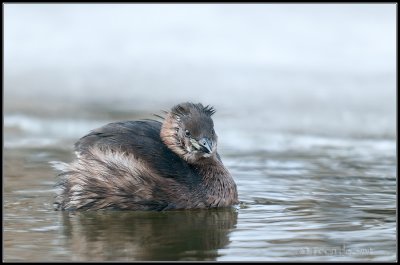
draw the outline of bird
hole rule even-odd
[[[216,111],[214,107],[200,103],[184,102],[174,106],[169,110],[164,112],[164,116],[157,115],[161,120],[148,119],[113,122],[91,131],[76,142],[74,146],[76,157],[71,163],[53,162],[53,167],[59,171],[58,176],[59,180],[56,185],[57,191],[53,205],[55,210],[115,210],[158,211],[213,208],[220,207],[230,207],[239,203],[236,183],[228,170],[224,165],[217,151],[218,137],[215,131],[212,116]]]

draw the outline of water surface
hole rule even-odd
[[[76,135],[90,126],[94,127],[109,120],[97,120],[75,121],[67,119],[54,120],[37,117],[9,115],[5,117],[4,182],[4,237],[5,261],[121,261],[144,260],[275,260],[282,261],[313,260],[388,261],[396,259],[396,165],[394,140],[342,138],[263,132],[247,135],[237,132],[227,132],[224,140],[224,130],[218,131],[220,138],[220,152],[224,162],[233,175],[237,183],[241,205],[232,209],[160,212],[59,212],[52,209],[56,171],[52,170],[48,162],[54,160],[69,161],[73,159],[72,145],[75,139],[64,128],[75,128]],[[245,148],[235,144],[234,138],[246,137],[248,141]],[[28,125],[43,122],[39,129]],[[57,137],[62,129],[64,138]]]

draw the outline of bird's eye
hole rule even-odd
[[[191,135],[189,131],[190,130],[185,130],[185,136],[188,137]]]

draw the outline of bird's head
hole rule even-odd
[[[175,106],[167,112],[161,129],[160,136],[163,141],[170,149],[189,163],[194,164],[200,163],[207,160],[205,159],[216,158],[217,148],[217,136],[214,130],[214,125],[211,117],[215,112],[215,108],[208,106],[204,106],[200,103],[196,104],[190,103],[182,103]]]

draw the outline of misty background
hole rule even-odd
[[[83,118],[97,114],[101,116],[113,111],[130,114],[140,111],[157,113],[183,101],[191,101],[214,105],[217,110],[216,119],[223,117],[224,124],[215,123],[217,127],[240,128],[250,131],[269,131],[343,137],[396,138],[396,9],[394,4],[5,4],[4,9],[4,94],[6,125],[22,124],[20,113],[31,118]],[[88,131],[86,127],[75,135]],[[62,133],[58,128],[54,134]]]

